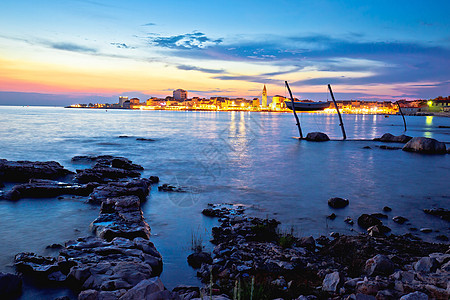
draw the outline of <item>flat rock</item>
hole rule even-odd
[[[99,204],[105,201],[109,198],[124,196],[137,196],[141,201],[145,201],[148,194],[149,194],[151,181],[145,178],[135,179],[127,182],[114,182],[103,185],[100,185],[93,189],[92,193],[89,196],[89,202]]]
[[[34,179],[55,179],[63,177],[73,173],[65,168],[56,161],[39,162],[23,161],[9,161],[5,159],[0,159],[0,180],[4,181],[21,182],[26,182],[33,178]]]
[[[412,137],[408,136],[403,134],[398,136],[395,136],[389,133],[385,133],[382,137],[373,139],[376,141],[386,142],[405,143],[406,143],[412,139]]]
[[[140,177],[141,174],[135,170],[128,170],[106,166],[97,166],[97,167],[86,169],[80,170],[76,170],[77,174],[76,173],[75,179],[77,182],[82,183],[96,182],[101,183],[113,181],[124,178]]]
[[[149,296],[158,292],[164,291],[164,285],[159,277],[153,277],[155,278],[145,279],[141,281],[136,285],[125,293],[124,295],[120,297],[120,300],[124,300],[145,299],[153,299]],[[155,299],[157,298],[152,298]]]
[[[407,143],[406,143],[402,149],[403,151],[414,152],[424,153],[431,154],[446,154],[446,147],[445,143],[437,141],[437,140],[430,138],[420,137],[416,137],[412,139]]]

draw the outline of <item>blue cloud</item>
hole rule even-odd
[[[116,48],[127,49],[135,49],[135,47],[128,46],[127,44],[123,43],[109,43],[112,45],[118,47]]]
[[[85,53],[97,53],[97,50],[93,48],[91,48],[84,46],[72,43],[66,42],[62,42],[58,43],[48,43],[48,47],[49,46],[54,49],[67,51]]]
[[[162,37],[159,36],[151,37],[149,41],[151,45],[157,46],[159,47],[173,49],[182,50],[203,49],[215,45],[222,43],[222,39],[211,39],[207,37],[204,33],[194,31],[193,33],[172,36]]]
[[[148,22],[150,23],[147,23],[140,26],[156,26],[156,23]]]
[[[189,70],[199,71],[205,73],[216,74],[225,73],[225,70],[221,69],[216,69],[202,68],[190,65],[179,65],[178,64],[177,69],[191,71]]]

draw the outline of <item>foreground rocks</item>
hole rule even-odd
[[[55,179],[63,177],[73,173],[65,168],[57,162],[53,161],[43,162],[19,161],[9,161],[5,159],[0,159],[0,181],[22,182],[26,182],[32,179]]]
[[[437,141],[437,140],[430,138],[420,137],[416,137],[412,139],[407,143],[406,143],[402,149],[404,151],[412,152],[416,152],[430,154],[446,154],[447,152],[445,143]]]
[[[450,268],[450,251],[448,245],[428,243],[411,239],[409,235],[373,237],[366,234],[351,236],[335,234],[333,241],[326,237],[315,239],[311,237],[296,238],[292,234],[280,233],[277,229],[278,221],[248,217],[236,206],[211,205],[202,212],[208,216],[219,217],[220,226],[212,228],[213,242],[216,246],[213,252],[212,262],[203,261],[197,273],[205,284],[202,290],[204,295],[225,295],[230,298],[234,297],[237,290],[247,296],[252,286],[254,291],[253,298],[258,299],[263,296],[269,299],[281,298],[286,299],[314,299],[318,298],[349,299],[414,299],[423,296],[439,299],[447,299],[450,291],[447,287]],[[383,226],[375,216],[367,215],[370,222],[376,222],[375,226]],[[180,296],[186,295],[180,288]]]
[[[328,136],[324,133],[320,132],[311,132],[309,133],[308,133],[305,139],[308,141],[312,141],[319,142],[328,141],[330,140]]]

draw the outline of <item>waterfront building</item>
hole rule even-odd
[[[133,105],[138,105],[140,104],[140,100],[137,98],[134,98],[130,99],[130,104]]]
[[[179,100],[183,101],[187,99],[187,92],[186,90],[178,89],[174,91],[173,92],[173,97],[175,100]]]
[[[278,95],[272,97],[272,101],[270,105],[270,110],[275,111],[279,111],[286,108],[285,99],[286,101],[285,97]]]
[[[266,86],[264,85],[262,93],[262,107],[267,107],[267,93]]]
[[[119,106],[122,107],[123,107],[124,102],[128,100],[128,97],[124,96],[119,96]]]

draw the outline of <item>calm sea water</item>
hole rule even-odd
[[[348,216],[356,219],[362,213],[380,212],[384,205],[392,207],[391,217],[400,215],[410,219],[410,225],[398,225],[389,220],[384,222],[396,233],[407,233],[409,227],[430,227],[439,231],[429,234],[416,233],[424,240],[434,240],[437,234],[450,235],[448,223],[423,213],[421,209],[433,207],[450,207],[450,155],[424,155],[394,150],[384,150],[374,147],[383,143],[368,141],[339,141],[341,134],[336,115],[314,114],[299,114],[304,133],[315,131],[326,132],[334,141],[319,143],[294,140],[298,134],[292,114],[277,113],[221,112],[190,112],[70,109],[42,107],[0,107],[0,157],[12,160],[55,160],[72,170],[86,166],[73,164],[70,160],[74,155],[93,155],[108,154],[124,156],[145,167],[144,176],[158,175],[162,182],[186,187],[190,192],[177,194],[159,193],[155,187],[142,209],[152,229],[152,240],[164,257],[163,281],[170,288],[180,284],[198,284],[194,271],[187,265],[186,257],[190,252],[192,236],[202,239],[205,246],[209,247],[210,229],[216,221],[202,216],[200,212],[209,203],[241,203],[247,205],[249,215],[274,217],[280,220],[285,228],[293,227],[297,234],[318,236],[332,232],[351,233],[352,227],[342,221]],[[0,201],[0,271],[11,271],[13,257],[17,252],[28,251],[49,254],[45,246],[88,234],[88,224],[98,216],[98,208],[84,203],[85,198],[67,198],[63,200],[49,199],[23,199],[17,202]],[[343,115],[348,139],[372,139],[388,132],[397,135],[404,133],[401,116]],[[430,137],[450,143],[450,129],[438,126],[450,126],[450,118],[429,117],[407,117],[408,135]],[[348,197],[351,205],[336,212],[338,217],[332,222],[325,219],[332,211],[327,205],[328,197]],[[31,288],[22,298],[45,297]],[[58,290],[45,290],[46,297],[68,293]],[[157,141],[136,141],[137,137],[150,138]],[[369,145],[373,149],[362,149]]]

